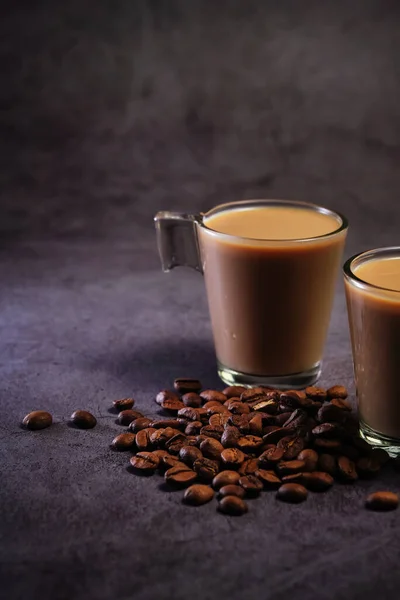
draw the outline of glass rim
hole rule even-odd
[[[348,229],[348,221],[346,217],[339,212],[308,202],[295,200],[273,199],[245,199],[221,204],[214,207],[205,213],[201,213],[196,220],[199,225],[214,235],[231,241],[242,240],[253,242],[273,244],[308,243],[330,238],[335,236]],[[304,238],[282,238],[278,239],[270,238],[253,238],[229,234],[212,229],[203,221],[212,215],[236,208],[250,208],[254,206],[290,206],[301,209],[308,210],[332,217],[340,221],[337,228],[327,233],[321,235]]]
[[[353,264],[357,261],[361,264],[378,257],[396,257],[400,258],[400,246],[390,246],[388,247],[381,247],[357,253],[346,260],[343,266],[343,271],[345,279],[358,287],[384,292],[388,292],[400,295],[400,290],[381,286],[368,282],[356,275],[352,269]]]

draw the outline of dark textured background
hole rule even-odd
[[[224,201],[246,197],[291,197],[314,201],[344,212],[352,223],[346,254],[379,245],[399,244],[400,132],[400,14],[398,0],[328,1],[123,1],[2,2],[0,26],[1,79],[0,94],[0,323],[1,455],[0,596],[8,599],[118,599],[217,598],[398,599],[399,513],[369,514],[361,508],[368,489],[400,487],[390,472],[381,481],[339,487],[300,506],[278,505],[271,494],[251,503],[249,515],[235,520],[216,514],[214,503],[197,510],[181,506],[181,494],[159,491],[160,479],[139,479],[126,472],[127,457],[110,452],[108,444],[119,429],[108,409],[113,398],[134,394],[139,408],[156,415],[155,393],[179,375],[201,376],[206,386],[218,385],[202,278],[191,271],[177,270],[167,276],[160,273],[151,216],[160,209],[199,211]],[[339,286],[325,358],[323,383],[345,382],[354,391],[343,291]],[[17,424],[28,410],[49,408],[57,423],[39,434],[20,430]],[[88,408],[98,416],[98,426],[91,432],[73,430],[65,423],[75,408]]]

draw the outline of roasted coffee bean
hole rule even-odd
[[[165,447],[168,451],[169,453],[174,455],[178,455],[180,451],[183,446],[188,444],[186,437],[187,436],[182,436],[177,434],[166,442]]]
[[[314,446],[318,451],[323,452],[329,453],[330,452],[337,453],[341,450],[342,445],[341,441],[336,439],[320,438],[316,438],[314,441]]]
[[[208,417],[209,417],[216,414],[222,414],[228,418],[230,415],[230,413],[227,407],[223,404],[217,404],[219,405],[214,405],[206,409]]]
[[[304,472],[306,467],[305,461],[301,460],[291,460],[289,461],[283,461],[279,463],[276,467],[276,471],[278,472],[280,476],[283,476],[300,472]]]
[[[360,456],[360,452],[355,447],[351,445],[343,442],[340,448],[340,453],[348,458],[353,461],[357,461],[358,460]]]
[[[167,451],[161,458],[159,467],[165,470],[179,465],[186,464],[179,461],[178,456],[169,454]]]
[[[274,468],[276,464],[280,462],[283,459],[284,451],[283,449],[276,446],[272,446],[272,447],[262,453],[259,457],[258,461],[261,468],[266,469]]]
[[[179,393],[184,394],[192,392],[196,393],[200,391],[202,387],[201,383],[198,379],[190,378],[177,378],[174,382],[174,387]]]
[[[300,407],[301,403],[299,395],[294,391],[289,390],[289,391],[280,393],[279,404],[279,411],[282,412],[293,411]]]
[[[255,388],[250,388],[243,391],[240,396],[240,400],[243,402],[248,402],[257,401],[261,400],[265,398],[268,398],[266,394],[266,390],[260,387],[253,387]]]
[[[274,424],[279,428],[283,427],[283,426],[288,420],[291,416],[292,414],[292,410],[288,412],[280,413],[274,417]]]
[[[221,426],[216,426],[206,425],[200,430],[200,434],[213,438],[219,441],[221,437],[224,432],[224,428]]]
[[[313,386],[310,386],[305,389],[306,396],[312,399],[313,400],[321,401],[325,401],[327,398],[327,393],[325,389]]]
[[[337,472],[336,459],[333,455],[324,453],[319,455],[318,460],[318,471],[326,472],[332,476],[335,476]]]
[[[315,450],[311,449],[304,449],[298,454],[297,459],[305,461],[305,471],[310,472],[317,470],[318,457],[319,458],[318,454]]]
[[[95,427],[97,423],[96,418],[90,412],[83,410],[76,410],[71,416],[70,420],[77,428],[82,429],[90,429]]]
[[[238,472],[241,476],[252,475],[257,471],[259,467],[258,460],[257,458],[252,458],[250,459],[246,459],[240,466],[238,470]]]
[[[303,480],[307,473],[303,472],[298,472],[300,473],[289,474],[291,475],[286,475],[282,477],[282,483],[297,483],[301,485],[303,485]]]
[[[179,459],[190,467],[192,467],[194,462],[199,459],[202,459],[203,455],[200,449],[194,446],[187,446],[183,445],[179,452]]]
[[[186,435],[197,435],[200,431],[204,424],[200,421],[193,421],[189,423],[188,423],[184,431]]]
[[[390,457],[388,453],[382,448],[374,448],[370,450],[369,457],[374,460],[378,462],[382,466],[386,464],[390,459]]]
[[[306,488],[300,484],[296,483],[283,483],[278,490],[276,495],[279,500],[290,503],[301,503],[307,499],[308,493]]]
[[[248,402],[248,404],[254,412],[266,412],[274,416],[277,412],[279,407],[278,403],[274,400],[263,397],[265,398],[256,402]]]
[[[247,475],[241,477],[238,482],[241,487],[246,491],[247,496],[252,497],[258,496],[263,488],[263,483],[254,475]]]
[[[246,435],[249,431],[249,415],[243,415],[231,415],[228,420],[228,424],[237,427],[242,434]]]
[[[345,482],[349,482],[350,483],[356,481],[358,477],[354,462],[344,456],[339,456],[337,462],[337,472],[338,478]]]
[[[136,470],[146,473],[152,473],[156,470],[159,465],[160,460],[158,456],[153,454],[152,452],[142,451],[144,452],[138,452],[136,455],[131,457],[130,462],[132,467]]]
[[[186,487],[192,484],[197,478],[197,474],[183,463],[182,467],[181,464],[176,465],[166,471],[164,475],[165,480],[167,483],[177,487]]]
[[[178,412],[178,416],[181,417],[188,419],[190,421],[201,421],[201,419],[199,413],[199,409],[194,408],[190,407],[182,407]]]
[[[153,428],[147,428],[137,432],[136,437],[136,446],[139,451],[149,450],[152,445],[151,438],[152,433],[158,431]],[[120,434],[123,435],[136,435],[132,433],[128,433],[126,434]]]
[[[182,400],[183,404],[187,407],[197,408],[201,407],[202,403],[202,399],[198,394],[193,392],[188,392],[190,393],[187,393],[182,396]]]
[[[263,436],[263,439],[264,443],[268,443],[277,444],[282,438],[287,437],[288,433],[288,429],[281,427],[275,427],[271,426],[269,429],[268,433]]]
[[[237,446],[238,441],[241,437],[241,433],[238,428],[234,426],[226,425],[222,434],[221,438],[221,442],[224,448],[232,448]]]
[[[193,469],[198,475],[201,480],[207,482],[211,482],[217,474],[219,470],[219,462],[209,459],[203,457],[197,460],[193,464]]]
[[[164,428],[166,429],[160,429],[155,431],[151,436],[151,442],[158,446],[162,448],[162,447],[167,446],[167,442],[173,439],[176,441],[176,439],[182,440],[182,441],[186,439],[186,435],[176,429],[169,427]]]
[[[245,414],[249,414],[250,412],[250,407],[245,403],[238,401],[236,402],[232,400],[230,400],[226,407],[232,414],[238,414],[240,415]]]
[[[184,445],[191,446],[195,446],[199,447],[199,446],[201,442],[198,442],[198,436],[194,435],[189,435],[188,437],[187,435],[184,441]]]
[[[207,503],[212,500],[214,495],[214,491],[208,485],[200,484],[191,485],[185,492],[183,499],[184,503],[195,506],[199,506]]]
[[[111,443],[111,448],[118,451],[124,451],[131,450],[135,445],[135,440],[136,436],[132,433],[121,433],[114,438]]]
[[[255,476],[262,482],[264,489],[269,490],[274,490],[279,488],[281,484],[281,480],[279,478],[274,472],[274,471],[262,469],[258,469],[255,473]]]
[[[113,405],[115,409],[119,412],[123,410],[132,409],[132,406],[133,408],[135,402],[134,398],[122,398],[124,399],[120,399],[113,401]]]
[[[206,410],[216,406],[223,407],[225,403],[223,403],[213,400],[215,401],[209,401],[204,404],[203,403],[203,408]]]
[[[233,484],[227,484],[219,489],[218,497],[221,498],[228,496],[236,496],[240,498],[244,498],[246,494],[244,488],[239,485]]]
[[[222,471],[215,476],[212,482],[214,489],[218,490],[224,486],[237,484],[240,478],[240,474],[238,472],[230,470]]]
[[[325,472],[315,471],[311,473],[303,473],[302,484],[309,490],[315,492],[323,492],[328,490],[334,484],[334,480],[332,476]]]
[[[130,423],[128,427],[129,431],[136,433],[141,430],[148,428],[151,426],[151,420],[145,417],[139,417]],[[122,414],[121,412],[120,415]]]
[[[161,406],[165,411],[176,414],[185,406],[183,402],[179,399],[171,398],[167,398],[161,402]]]
[[[332,403],[326,403],[319,409],[316,418],[321,423],[328,422],[332,422],[343,423],[346,418],[346,411],[345,411]]]
[[[220,427],[224,427],[228,422],[229,416],[229,412],[226,414],[222,414],[224,413],[218,414],[212,414],[208,420],[208,424],[213,427],[217,426]]]
[[[129,426],[132,422],[139,418],[145,418],[142,413],[133,409],[127,409],[129,410],[124,410],[120,411],[117,420],[118,424],[125,426]],[[150,422],[149,418],[148,421]]]
[[[388,491],[379,491],[370,494],[367,498],[365,504],[366,508],[375,511],[387,511],[394,510],[398,507],[399,501],[398,495],[392,492]]]
[[[308,420],[308,416],[306,412],[302,409],[297,408],[293,411],[290,416],[287,420],[283,425],[284,428],[289,429],[293,429],[306,428]]]
[[[336,423],[325,422],[320,424],[313,428],[312,433],[315,437],[332,438],[339,438],[343,439],[345,436],[345,431]]]
[[[200,444],[200,449],[205,457],[213,460],[220,461],[221,459],[221,454],[224,449],[221,443],[217,440],[213,438],[208,438]]]
[[[152,454],[158,457],[160,461],[159,468],[161,465],[161,463],[164,457],[166,456],[170,456],[168,452],[165,450],[161,449],[157,449],[152,451]],[[174,456],[173,458],[175,458]]]
[[[327,390],[327,397],[330,399],[336,398],[341,399],[346,399],[348,395],[347,389],[344,386],[340,385],[334,385]]]
[[[22,425],[28,429],[33,430],[40,430],[48,427],[52,425],[52,416],[49,412],[45,411],[33,411],[26,415],[22,421]]]
[[[246,388],[242,386],[228,386],[222,392],[228,399],[234,397],[240,397],[241,394],[246,391]]]
[[[379,473],[381,469],[381,465],[378,461],[373,458],[369,457],[362,457],[357,461],[356,465],[356,469],[358,474],[360,478],[367,479],[371,478],[375,476]]]
[[[297,457],[300,452],[304,449],[305,445],[305,441],[303,437],[297,436],[289,436],[279,440],[277,444],[278,447],[283,449],[284,453],[283,457],[285,461],[293,460]]]
[[[163,402],[169,399],[179,401],[180,399],[178,395],[174,392],[169,390],[161,390],[157,395],[155,400],[157,404],[162,405]]]
[[[249,434],[238,439],[237,446],[242,452],[249,453],[254,453],[258,451],[263,445],[263,438]]]
[[[209,437],[209,436],[202,434],[198,434],[196,437],[196,443],[197,447],[200,447],[200,445],[202,442],[203,441]]]
[[[221,454],[221,459],[225,467],[229,469],[238,469],[245,459],[245,456],[243,452],[237,448],[225,448]]]
[[[247,505],[244,500],[236,496],[226,496],[221,499],[218,505],[218,510],[223,513],[232,516],[240,516],[247,513],[248,509]]]
[[[263,427],[263,418],[261,414],[257,414],[249,420],[249,430],[251,435],[262,437]]]
[[[169,427],[180,430],[180,429],[184,429],[185,425],[186,424],[182,423],[177,419],[156,419],[151,422],[150,427],[154,428],[155,429],[163,429],[167,427]]]
[[[214,401],[218,401],[222,403],[223,403],[227,400],[226,396],[222,393],[218,391],[214,390],[204,390],[204,391],[200,393],[200,395],[205,402]]]
[[[333,405],[347,412],[351,412],[352,408],[349,402],[343,399],[339,398],[332,398],[331,403],[331,405]]]

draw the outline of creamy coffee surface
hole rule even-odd
[[[392,258],[386,258],[371,260],[364,263],[355,268],[354,271],[355,275],[367,283],[384,288],[389,290],[400,291],[400,257],[396,257]]]

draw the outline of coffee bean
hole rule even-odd
[[[311,449],[304,449],[298,454],[297,459],[305,461],[305,471],[310,472],[315,471],[317,467],[318,459],[319,458],[318,454],[315,450]]]
[[[289,461],[282,461],[277,465],[276,469],[280,476],[288,475],[291,474],[305,471],[306,465],[305,461],[301,460],[291,460]]]
[[[328,490],[334,484],[334,480],[332,476],[325,472],[315,471],[311,473],[303,473],[302,482],[305,487],[309,490],[315,492],[323,492]]]
[[[238,472],[230,470],[222,471],[215,476],[212,482],[214,489],[219,490],[222,486],[233,485],[237,484],[240,478],[240,474]]]
[[[201,407],[202,403],[202,399],[198,394],[193,392],[185,393],[182,397],[182,401],[184,405],[184,406],[188,407],[197,408]]]
[[[342,399],[346,399],[348,395],[347,389],[344,386],[340,385],[334,385],[327,390],[327,395],[329,399],[335,398]]]
[[[71,416],[70,420],[77,428],[82,429],[90,429],[95,427],[97,423],[96,418],[90,412],[82,410],[76,410]]]
[[[303,437],[297,436],[289,436],[279,440],[277,446],[285,451],[283,456],[284,460],[294,460],[298,455],[305,447],[305,441]]]
[[[225,448],[221,454],[221,459],[225,467],[229,469],[237,469],[244,462],[245,458],[244,453],[240,450],[236,448]]]
[[[120,411],[117,420],[118,424],[125,426],[129,426],[132,422],[139,418],[145,418],[141,412],[131,409],[126,409],[128,410],[124,410]],[[149,418],[148,421],[150,422]]]
[[[247,505],[244,500],[236,496],[226,496],[221,499],[218,505],[218,510],[223,513],[232,516],[240,516],[247,513],[248,509]]]
[[[240,397],[241,394],[246,391],[246,388],[242,386],[228,386],[222,392],[228,399],[234,397]]]
[[[194,470],[202,481],[211,482],[217,474],[219,470],[219,465],[216,461],[209,459],[203,457],[203,458],[196,460],[193,464],[193,468]]]
[[[338,476],[342,481],[351,483],[357,480],[358,478],[357,472],[353,461],[344,456],[339,456],[337,463],[337,472]]]
[[[186,437],[182,434],[177,434],[170,439],[169,438],[165,444],[165,448],[167,449],[169,453],[174,455],[178,455],[183,446],[188,445],[189,445],[189,442]]]
[[[161,449],[156,449],[158,450],[153,450],[152,454],[158,457],[160,462],[159,463],[159,467],[160,469],[163,465],[162,462],[165,456],[166,457],[170,457],[169,453],[165,450]],[[176,460],[175,461],[177,460],[176,457],[171,457]]]
[[[135,402],[134,398],[122,398],[124,399],[119,399],[114,401],[113,404],[114,408],[119,412],[123,410],[130,409],[132,408]]]
[[[248,402],[248,404],[254,412],[259,412],[261,411],[266,412],[272,415],[276,414],[278,410],[278,404],[275,400],[269,399],[265,398],[255,402]]]
[[[136,446],[139,451],[149,450],[152,445],[150,438],[153,432],[158,431],[152,428],[149,428],[138,431],[136,435]],[[134,435],[136,434],[130,433],[125,434],[127,435]]]
[[[357,461],[358,460],[360,456],[360,452],[355,447],[351,445],[346,443],[342,443],[340,450],[340,453],[348,458],[353,461]]]
[[[48,427],[52,425],[52,416],[49,412],[45,411],[33,411],[26,415],[22,421],[22,425],[28,429],[33,430],[40,430]]]
[[[283,459],[284,450],[276,446],[272,446],[272,447],[262,453],[259,457],[259,464],[261,468],[265,469],[269,469],[274,467],[277,463]]]
[[[344,438],[344,431],[337,423],[325,422],[320,424],[313,428],[312,433],[315,437],[334,438]]]
[[[281,480],[279,478],[274,472],[274,471],[262,469],[258,469],[255,473],[255,476],[262,482],[264,489],[269,490],[273,490],[278,489],[281,484]]]
[[[254,475],[247,475],[241,477],[238,482],[241,487],[245,490],[246,494],[250,497],[254,497],[258,495],[263,488],[263,483]]]
[[[321,401],[325,401],[327,397],[327,393],[325,389],[313,386],[310,386],[305,389],[306,396],[312,399],[313,400]]]
[[[388,491],[379,491],[370,494],[367,498],[365,504],[366,508],[375,511],[387,511],[394,510],[398,507],[399,501],[398,495],[392,492]]]
[[[306,500],[308,493],[306,488],[300,484],[296,483],[283,483],[278,490],[276,495],[279,500],[290,503],[300,503]]]
[[[162,408],[166,411],[176,414],[183,408],[185,407],[184,403],[179,399],[175,398],[166,398],[160,404]]]
[[[213,401],[218,401],[222,403],[223,403],[227,400],[226,396],[222,393],[218,391],[214,390],[204,390],[204,391],[200,393],[201,398],[206,402]]]
[[[332,452],[337,453],[341,449],[342,445],[341,441],[336,439],[316,438],[314,441],[314,445],[317,450],[323,452]]]
[[[221,426],[216,426],[206,425],[200,430],[200,434],[213,438],[219,441],[221,440],[221,437],[225,429]]]
[[[181,464],[176,464],[165,472],[164,477],[166,482],[176,487],[185,487],[191,485],[197,478],[197,474],[192,470],[184,464],[180,463]]]
[[[178,395],[174,392],[169,390],[161,390],[157,395],[155,400],[157,404],[162,405],[162,403],[169,399],[170,400],[174,400],[179,401],[180,399]]]
[[[320,423],[329,422],[334,422],[343,423],[346,417],[346,411],[332,403],[326,403],[319,409],[317,415],[317,419]]]
[[[163,429],[158,429],[154,431],[151,435],[151,440],[152,444],[158,447],[162,448],[166,445],[168,441],[177,436],[182,440],[185,440],[186,436],[178,430],[170,427],[167,427]]]
[[[300,407],[300,399],[297,393],[294,391],[289,390],[289,391],[280,393],[279,404],[279,408],[280,412],[294,411],[296,409]]]
[[[288,430],[282,427],[275,427],[271,426],[270,431],[263,436],[263,440],[266,444],[267,443],[277,444],[282,438],[287,437],[288,433]]]
[[[243,415],[245,414],[241,415],[230,415],[229,419],[228,420],[228,424],[237,427],[242,434],[245,435],[249,433],[249,415]]]
[[[229,415],[229,411],[228,414],[212,414],[209,419],[208,424],[213,427],[217,426],[219,427],[223,427],[228,423]]]
[[[234,426],[226,425],[222,434],[221,439],[221,444],[226,448],[232,448],[237,446],[238,441],[241,437],[241,434],[238,428]]]
[[[260,387],[253,387],[255,388],[250,388],[246,389],[241,393],[240,398],[241,401],[244,402],[258,401],[262,399],[268,399],[266,395],[266,390]]]
[[[166,470],[178,465],[183,466],[181,465],[185,463],[181,463],[179,460],[177,456],[169,454],[167,451],[166,454],[162,456],[161,461],[159,466],[163,469]]]
[[[174,387],[179,393],[184,394],[192,392],[196,393],[200,391],[202,387],[201,383],[198,379],[190,378],[177,378],[174,382]]]
[[[256,435],[254,436],[262,437],[263,431],[263,416],[260,414],[256,414],[255,416],[250,419],[248,423],[249,425],[249,431],[251,435]]]
[[[131,457],[130,461],[131,465],[134,469],[144,473],[152,473],[156,470],[159,465],[160,460],[158,456],[153,454],[152,452],[144,451],[143,452],[139,452],[134,456]]]
[[[251,459],[246,459],[240,466],[237,472],[241,475],[239,476],[253,475],[257,471],[259,467],[258,460],[257,458],[253,458]]]
[[[216,404],[206,409],[208,417],[209,417],[216,414],[222,414],[227,417],[229,417],[230,413],[227,407],[223,404]]]
[[[165,429],[166,427],[170,427],[178,430],[183,429],[186,425],[182,423],[177,419],[156,419],[151,422],[150,427],[154,428],[155,429]]]
[[[332,476],[335,476],[337,472],[336,459],[333,455],[324,453],[319,455],[318,460],[318,467],[319,471],[326,472]]]
[[[114,438],[111,443],[111,448],[118,451],[124,451],[131,450],[135,445],[135,440],[136,436],[132,433],[121,433]]]
[[[190,421],[201,421],[200,415],[199,412],[200,409],[198,409],[190,407],[185,407],[184,405],[184,407],[180,409],[177,413],[179,417],[183,417],[189,420]]]
[[[222,498],[226,496],[236,496],[240,498],[244,498],[246,494],[244,488],[239,485],[231,484],[229,484],[224,486],[219,489],[218,498]]]
[[[224,407],[224,403],[219,402],[214,400],[210,400],[212,401],[209,401],[204,404],[203,403],[203,408],[208,411],[208,409],[212,408],[213,407]],[[224,408],[221,409],[224,410]]]
[[[245,403],[238,401],[236,401],[230,400],[226,407],[232,414],[249,414],[250,412],[250,407]]]
[[[184,431],[186,435],[194,435],[198,434],[203,426],[202,422],[200,421],[191,421],[193,422],[188,423]]]
[[[246,453],[253,453],[260,449],[263,445],[263,438],[249,434],[245,436],[239,438],[237,443],[237,447],[241,450]]]
[[[208,438],[208,436],[203,434],[198,434],[196,437],[196,446],[199,447],[202,442],[203,441]]]
[[[332,398],[331,402],[331,406],[332,405],[343,410],[347,412],[351,412],[352,410],[350,403],[343,399],[339,398]]]
[[[307,424],[308,420],[308,416],[306,412],[302,409],[295,409],[291,414],[289,418],[284,422],[283,427],[287,429],[292,429],[303,428]]]
[[[145,417],[139,417],[131,421],[128,428],[130,432],[136,433],[143,429],[149,428],[151,424],[151,420]],[[119,416],[121,416],[124,412],[128,412],[126,411],[122,411]],[[125,421],[125,418],[123,418],[123,421]],[[124,423],[120,422],[122,423],[120,424],[126,424]]]
[[[375,476],[380,472],[381,466],[379,462],[373,458],[369,457],[361,457],[356,464],[356,469],[358,474],[360,478],[367,479],[371,478]]]
[[[202,484],[193,484],[185,491],[183,499],[184,503],[195,506],[199,506],[207,503],[212,500],[214,495],[214,491],[209,486]]]
[[[289,474],[291,475],[286,475],[282,477],[282,483],[297,483],[301,485],[304,485],[304,479],[307,474],[308,473],[302,472],[298,472],[300,473]]]
[[[196,447],[192,446],[184,446],[179,450],[179,459],[190,467],[192,467],[194,462],[199,459],[203,458],[203,455],[200,449]]]
[[[217,440],[213,438],[208,438],[200,444],[200,449],[205,457],[213,460],[220,461],[221,459],[221,453],[223,452],[224,448],[221,443]]]

